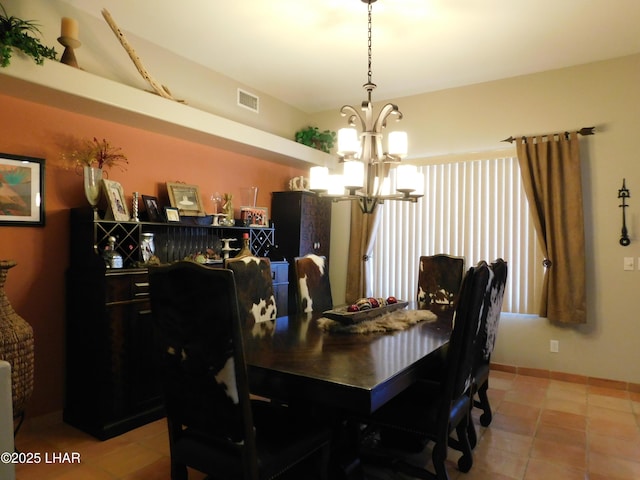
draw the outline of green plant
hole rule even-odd
[[[295,138],[296,142],[315,148],[324,152],[329,153],[330,150],[334,145],[336,141],[336,132],[328,130],[321,131],[316,127],[310,126],[295,133]]]
[[[12,51],[12,47],[21,50],[27,55],[32,57],[38,65],[43,64],[45,58],[56,60],[56,52],[54,48],[50,48],[42,45],[38,39],[28,34],[30,33],[38,35],[41,34],[37,24],[30,20],[23,20],[12,16],[8,16],[4,6],[0,5],[2,11],[0,14],[0,67],[6,67],[9,65]]]

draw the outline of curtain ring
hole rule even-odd
[[[545,258],[542,262],[543,267],[545,268],[549,268],[553,265],[551,260],[550,260],[547,258]]]

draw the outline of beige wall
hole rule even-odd
[[[294,138],[295,131],[307,125],[307,115],[274,98],[224,75],[210,71],[167,50],[160,49],[125,29],[126,20],[115,17],[114,21],[124,30],[127,39],[152,77],[170,90],[174,97],[185,101],[190,106],[290,139]],[[56,41],[60,34],[61,17],[68,16],[76,19],[79,24],[79,35],[82,46],[75,51],[79,67],[88,72],[127,85],[144,90],[151,90],[149,84],[144,80],[100,13],[101,8],[109,9],[108,2],[96,3],[95,15],[89,15],[58,0],[3,0],[2,3],[8,14],[24,19],[35,20],[40,26],[43,44],[55,48],[59,57],[65,49]],[[239,87],[259,97],[260,102],[259,115],[237,105],[237,91]]]
[[[499,141],[510,136],[536,134],[596,126],[596,134],[581,139],[585,208],[587,267],[588,323],[578,327],[563,327],[550,324],[545,318],[505,315],[502,321],[493,362],[640,383],[640,245],[640,200],[634,200],[640,193],[640,164],[635,144],[640,126],[640,54],[614,60],[393,100],[405,115],[398,127],[408,130],[412,160],[428,161],[435,156],[502,149],[512,152],[513,148]],[[344,285],[344,261],[339,258],[345,254],[347,216],[334,214],[345,206],[337,203],[334,207],[331,272],[333,285]],[[631,194],[626,218],[632,245],[620,247],[621,214],[617,194],[624,177]],[[341,128],[345,122],[335,110],[318,114],[313,120],[322,128]],[[623,271],[623,256],[636,259],[636,271]],[[560,340],[560,352],[553,354],[549,352],[549,339]],[[354,98],[354,105],[362,99]]]

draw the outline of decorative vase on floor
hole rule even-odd
[[[34,383],[34,339],[32,327],[14,311],[6,295],[4,287],[9,269],[15,266],[17,262],[10,260],[0,260],[0,359],[7,361],[11,364],[12,394],[13,414],[15,419],[23,419],[26,406],[32,395]]]

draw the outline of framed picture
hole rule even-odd
[[[268,208],[264,207],[240,207],[241,215],[241,219],[242,223],[246,226],[259,227],[266,227],[269,225],[268,212]]]
[[[45,222],[44,195],[44,160],[42,159],[9,154],[0,153],[0,225],[15,226],[44,226]]]
[[[153,196],[142,195],[142,199],[147,213],[148,221],[151,222],[163,222],[164,219],[159,208],[158,203],[157,197]]]
[[[167,189],[171,206],[179,210],[180,215],[185,216],[205,216],[205,212],[200,194],[199,187],[194,185],[189,185],[181,183],[175,183],[167,182]]]
[[[175,222],[180,222],[180,214],[178,209],[174,207],[166,207],[164,208],[165,212],[166,221],[170,223]]]
[[[114,220],[119,221],[126,221],[130,220],[129,211],[125,200],[123,188],[119,182],[103,179],[103,187],[108,203],[111,214]]]

